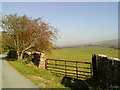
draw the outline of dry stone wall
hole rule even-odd
[[[120,59],[116,58],[110,58],[105,55],[96,55],[97,62],[96,60],[97,64],[97,73],[98,77],[97,75],[98,80],[99,80],[106,83],[111,85],[115,85],[120,86]]]

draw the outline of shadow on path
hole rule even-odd
[[[3,57],[0,57],[0,60],[5,60],[7,58]]]
[[[9,61],[14,61],[18,59],[10,58],[12,59],[5,57],[8,55],[1,55],[0,58],[0,60]]]
[[[2,88],[2,90],[40,90],[42,89],[36,88]]]
[[[7,54],[0,54],[0,60],[6,60],[6,58]]]

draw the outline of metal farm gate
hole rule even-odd
[[[92,67],[91,69],[92,65],[91,62],[84,62],[74,61],[62,60],[50,59],[46,59],[45,66],[46,69],[51,71],[51,72],[56,74],[59,75],[63,75],[68,77],[72,77],[72,78],[84,80],[92,77]]]

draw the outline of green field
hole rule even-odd
[[[47,58],[56,59],[70,60],[77,61],[91,61],[92,55],[93,54],[103,54],[109,56],[107,57],[111,57],[118,58],[118,50],[117,49],[102,47],[96,47],[90,46],[92,47],[88,46],[90,47],[83,47],[69,48],[57,49],[52,51],[52,53],[47,55]]]

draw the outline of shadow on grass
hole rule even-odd
[[[6,61],[16,61],[18,59],[10,58],[6,58]]]
[[[72,89],[73,90],[79,89],[80,90],[84,90],[82,89],[87,90],[95,90],[102,89],[106,89],[106,86],[102,83],[101,83],[98,81],[94,79],[92,79],[80,80],[69,77],[65,77],[67,76],[63,77],[63,80],[62,78],[61,84],[62,84],[66,87],[68,87]]]

